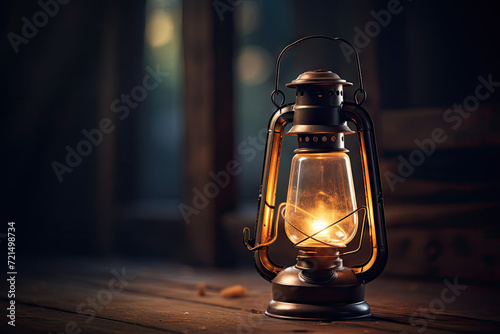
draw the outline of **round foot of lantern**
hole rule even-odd
[[[265,315],[276,318],[292,320],[330,321],[339,320],[348,320],[365,318],[371,316],[370,308],[368,304],[364,301],[356,303],[348,304],[318,305],[303,304],[282,302],[272,300],[269,304]]]
[[[328,321],[339,320],[358,319],[371,316],[370,306],[364,300],[364,286],[350,269],[343,267],[337,269],[333,278],[328,282],[315,283],[304,279],[304,275],[301,274],[302,270],[295,267],[289,267],[279,273],[277,277],[272,281],[273,299],[268,306],[266,314],[271,317],[286,319]]]

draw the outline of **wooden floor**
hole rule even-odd
[[[373,316],[367,320],[331,322],[288,321],[269,318],[263,314],[270,297],[271,286],[252,269],[238,270],[195,269],[182,265],[128,263],[117,261],[66,260],[62,261],[40,261],[30,265],[30,270],[18,273],[16,285],[16,327],[8,326],[5,315],[1,318],[0,333],[480,333],[500,333],[500,308],[496,299],[500,296],[498,288],[469,285],[455,296],[444,290],[447,286],[446,282],[426,282],[382,277],[366,286],[366,299],[371,306]],[[242,284],[250,290],[246,297],[228,299],[219,295],[220,290],[233,284]],[[206,284],[206,296],[198,296],[196,287],[200,283]],[[4,314],[8,303],[6,293],[2,293],[0,307]]]

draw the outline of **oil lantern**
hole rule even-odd
[[[269,121],[255,233],[251,238],[249,228],[245,228],[243,235],[245,244],[253,253],[254,263],[261,276],[272,283],[272,298],[265,315],[282,319],[323,320],[355,319],[371,316],[370,308],[364,299],[365,284],[376,278],[384,269],[387,259],[387,245],[382,191],[373,122],[369,114],[362,106],[367,94],[363,87],[359,54],[347,40],[321,35],[303,37],[284,48],[277,59],[274,90],[270,96],[276,109]],[[286,52],[299,43],[312,38],[326,39],[345,43],[353,49],[356,59],[359,88],[354,92],[354,102],[344,101],[344,87],[353,85],[331,71],[321,69],[304,72],[286,86],[296,90],[296,103],[285,104],[285,94],[278,88],[280,62]],[[276,205],[275,200],[282,141],[286,127],[290,122],[292,126],[286,135],[297,137],[297,149],[292,160],[286,202]],[[284,229],[288,238],[298,250],[296,265],[286,268],[271,261],[269,247],[276,239],[280,220],[284,225]],[[358,181],[364,183],[364,205],[357,204],[350,159],[345,144],[345,136],[357,133],[358,138],[363,179]],[[368,255],[358,264],[348,267],[343,264],[343,257],[359,252],[363,248]]]

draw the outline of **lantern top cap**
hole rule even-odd
[[[286,87],[293,88],[297,87],[299,85],[308,85],[312,84],[317,85],[331,85],[340,84],[346,86],[352,86],[353,84],[345,80],[340,78],[337,74],[327,70],[321,69],[316,70],[308,71],[301,74],[294,80],[290,83],[286,84]]]

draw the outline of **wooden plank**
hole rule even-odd
[[[416,320],[411,318],[412,314],[422,308],[428,306],[435,299],[440,297],[440,290],[447,286],[443,284],[432,284],[415,281],[402,284],[393,280],[381,280],[368,285],[366,300],[371,304],[374,319],[395,322],[402,324],[422,323],[424,315],[417,316]],[[235,310],[240,310],[257,314],[262,314],[271,298],[271,284],[256,284],[255,279],[249,284],[242,284],[250,289],[249,297],[232,299],[220,298],[219,293],[223,282],[217,280],[207,286],[207,296],[201,297],[195,294],[197,285],[170,281],[168,286],[158,286],[158,282],[137,282],[129,291],[136,292],[141,294],[162,296],[168,299],[188,301],[209,306],[222,306]],[[499,317],[492,309],[489,313],[479,312],[474,315],[474,310],[464,309],[463,305],[468,303],[464,302],[460,305],[448,306],[445,312],[426,314],[430,317],[435,317],[436,324],[428,325],[437,329],[444,329],[453,331],[460,330],[488,325],[492,327],[500,325],[494,319]],[[465,297],[468,302],[477,295],[480,290],[474,289],[476,291],[469,291]],[[401,295],[409,297],[406,303],[402,303]],[[370,328],[381,329],[377,326],[372,324]],[[474,301],[485,304],[484,299]],[[239,284],[241,279],[246,279],[237,276]],[[488,293],[486,288],[482,293]],[[214,281],[213,277],[207,281]],[[409,291],[413,296],[408,296]],[[418,292],[419,298],[415,298]],[[449,323],[450,318],[454,320]]]
[[[387,272],[409,275],[441,277],[460,277],[466,279],[496,282],[500,277],[500,270],[496,264],[500,262],[500,246],[498,238],[491,228],[485,227],[479,228],[475,227],[476,222],[472,222],[470,228],[455,228],[451,227],[435,229],[429,228],[417,229],[413,227],[409,228],[389,229],[388,234],[389,244],[393,251]]]
[[[388,205],[386,212],[386,217],[387,225],[393,229],[399,228],[414,229],[427,229],[437,231],[442,230],[447,227],[464,228],[464,231],[474,228],[488,228],[492,230],[497,227],[491,225],[491,219],[497,211],[500,203],[492,201],[493,202],[479,203],[416,203],[412,204],[395,202],[393,205]],[[435,224],[439,221],[439,225]]]
[[[212,174],[227,173],[227,165],[233,158],[232,54],[233,38],[232,14],[228,11],[221,22],[211,2],[187,0],[183,2],[183,33],[185,84],[185,97],[184,101],[185,129],[184,153],[185,157],[185,200],[180,209],[184,214],[193,255],[193,261],[210,265],[228,265],[231,252],[227,251],[224,241],[224,235],[221,225],[221,214],[235,207],[235,180],[224,181],[217,183],[210,175]]]
[[[383,116],[380,107],[381,94],[380,93],[379,62],[379,47],[377,38],[371,38],[367,46],[359,48],[359,37],[357,32],[350,42],[355,45],[358,49],[364,83],[364,87],[367,92],[367,100],[362,106],[368,111],[374,122],[375,132],[378,152],[384,152],[384,142],[382,139],[386,125],[383,121]],[[376,1],[372,0],[359,3],[352,3],[351,13],[354,17],[349,23],[349,27],[352,22],[371,22],[373,18],[371,11],[377,7]],[[358,82],[353,77],[354,89],[351,90],[357,89]],[[361,101],[363,94],[358,94],[357,99]],[[352,56],[351,66],[354,66],[354,56]],[[350,96],[345,99],[350,102],[352,99]],[[365,30],[365,27],[360,28]]]
[[[35,305],[29,304],[30,305],[16,302],[16,318],[15,327],[8,325],[2,320],[0,327],[0,332],[5,334],[10,333],[16,334],[23,333],[76,333],[80,330],[83,333],[107,334],[114,333],[143,333],[147,334],[170,333],[176,333],[168,330],[150,328],[129,322],[123,322],[112,319],[95,318],[89,323],[85,323],[85,317],[63,310]],[[0,306],[3,310],[7,307],[7,303],[0,300]],[[78,326],[84,322],[85,326]]]
[[[191,1],[186,1],[183,5],[183,35],[185,74],[185,138],[185,204],[198,212],[188,216],[188,232],[194,255],[198,257],[201,263],[210,264],[215,263],[215,207],[213,201],[206,203],[202,202],[196,209],[194,188],[203,193],[203,188],[209,181],[208,173],[214,167],[214,158],[213,151],[215,144],[212,130],[214,128],[212,116],[214,103],[214,98],[209,88],[210,78],[214,76],[213,65],[213,58],[211,41],[212,37],[212,25],[211,18],[207,14],[211,6],[207,1],[196,4]]]
[[[442,180],[428,180],[407,178],[403,183],[394,183],[394,192],[391,191],[391,187],[384,183],[384,197],[393,201],[411,203],[420,201],[437,202],[430,199],[438,199],[442,202],[444,199],[448,202],[463,200],[464,194],[467,194],[468,198],[480,199],[486,195],[493,193],[499,187],[493,182],[488,183],[476,182],[453,182]],[[399,161],[390,161],[384,160],[381,167],[382,171],[382,176],[383,182],[387,182],[384,172],[389,171],[397,174]],[[387,211],[395,208],[387,207]]]
[[[211,332],[215,333],[250,332],[258,333],[281,332],[292,332],[328,333],[334,331],[349,333],[368,332],[372,333],[403,332],[414,332],[425,323],[427,333],[464,332],[500,329],[499,308],[496,298],[499,289],[469,286],[451,303],[446,303],[444,310],[422,312],[423,308],[432,311],[433,301],[441,298],[443,289],[447,286],[445,282],[438,283],[400,280],[381,278],[367,285],[366,300],[370,303],[374,316],[368,320],[325,323],[321,322],[286,321],[269,318],[262,314],[270,297],[271,286],[252,271],[193,270],[184,266],[162,265],[139,266],[128,263],[126,273],[136,275],[122,291],[112,294],[112,299],[96,313],[89,325],[96,324],[98,319],[132,325],[153,330],[177,333]],[[93,332],[85,321],[90,319],[88,314],[77,315],[78,304],[86,302],[90,298],[103,298],[112,276],[109,268],[121,268],[121,264],[106,264],[76,263],[72,265],[65,264],[59,270],[45,271],[53,274],[33,274],[23,280],[17,298],[19,305],[36,306],[73,314],[78,317],[78,324],[84,332]],[[251,291],[247,297],[232,299],[223,298],[219,294],[220,289],[232,284],[244,284]],[[207,295],[203,297],[196,295],[196,286],[200,281],[207,284]],[[59,326],[51,327],[42,320],[43,324],[51,330],[61,330]],[[471,308],[471,305],[481,305],[481,308]]]
[[[490,146],[500,146],[500,136],[497,135],[500,131],[500,114],[497,107],[489,106],[482,106],[459,121],[447,121],[444,119],[446,111],[453,106],[440,108],[423,108],[383,110],[382,117],[382,121],[384,125],[384,130],[382,138],[384,151],[410,151],[418,148],[414,141],[432,138],[432,131],[436,128],[441,128],[447,137],[445,141],[437,144],[438,149]]]
[[[96,211],[96,224],[100,251],[105,254],[109,254],[113,248],[114,240],[114,231],[115,219],[114,215],[115,207],[115,195],[116,191],[115,186],[116,164],[116,131],[111,131],[111,133],[106,134],[106,138],[96,148],[97,163],[96,164],[96,197],[95,201]],[[98,100],[98,109],[96,113],[96,128],[100,126],[101,119],[110,119],[112,124],[116,124],[116,118],[110,107],[110,101],[113,101],[117,93],[117,88],[118,66],[116,60],[118,56],[118,44],[117,39],[119,22],[116,16],[116,13],[111,7],[107,9],[107,19],[103,21],[103,28],[101,60],[99,66],[101,77],[99,90],[100,94]]]
[[[289,322],[270,318],[265,316],[260,312],[250,312],[226,307],[188,302],[179,299],[148,296],[125,291],[115,295],[111,303],[102,310],[96,314],[96,318],[105,319],[134,324],[142,327],[151,328],[177,333],[211,332],[215,333],[251,331],[257,333],[267,333],[271,331],[294,330],[303,332],[322,333],[328,333],[333,327],[340,328],[346,333],[355,333],[361,329],[374,327],[369,322],[353,323],[355,322],[335,323],[321,326],[307,322]],[[30,296],[36,291],[39,296],[33,305],[54,308],[69,312],[74,312],[78,304],[87,298],[95,296],[100,290],[86,286],[80,283],[75,287],[70,284],[45,282],[45,290],[41,293],[39,284],[29,287],[23,295],[18,298],[21,303],[30,303]],[[78,324],[84,332],[91,330],[84,321],[91,319],[87,316],[79,320]],[[375,330],[374,333],[383,333],[383,330]],[[319,326],[312,330],[311,326]]]

